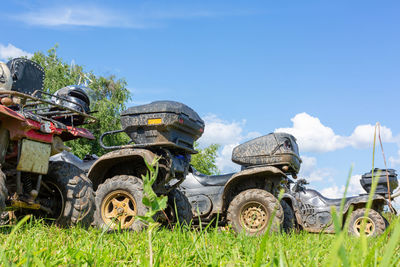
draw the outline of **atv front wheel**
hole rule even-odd
[[[49,218],[55,219],[55,223],[63,227],[79,224],[85,227],[90,225],[93,219],[94,207],[94,195],[91,181],[86,176],[79,168],[66,162],[57,161],[59,162],[51,162],[49,166],[48,174],[43,177],[42,186],[37,197],[42,206],[47,207],[48,213],[40,212],[39,216]]]
[[[271,231],[278,232],[283,221],[283,210],[278,200],[271,194],[265,190],[257,189],[249,189],[238,194],[229,205],[227,217],[228,222],[237,233],[243,231],[244,231],[249,235],[261,235],[267,231],[269,223],[271,223]],[[274,213],[274,217],[272,217]]]
[[[166,215],[167,215],[169,220],[173,223],[176,223],[189,225],[191,220],[192,220],[193,215],[190,203],[188,199],[181,191],[177,189],[172,189],[168,195],[168,205],[165,211]]]
[[[110,230],[122,229],[123,230],[132,230],[139,231],[144,227],[144,223],[135,218],[137,215],[142,216],[147,212],[146,206],[142,203],[143,193],[143,184],[142,180],[134,176],[124,175],[119,175],[109,179],[99,186],[96,192],[96,209],[94,218],[94,222],[97,227]]]
[[[291,231],[295,228],[295,216],[293,210],[289,204],[286,201],[282,200],[281,201],[281,205],[283,209],[284,217],[282,227],[283,231],[284,231],[287,233]]]
[[[365,226],[364,231],[365,235],[369,237],[372,236],[376,236],[380,235],[384,232],[387,227],[385,220],[376,210],[370,209],[368,216],[365,216],[366,208],[361,208],[363,209],[358,209],[354,211],[351,215],[349,223],[349,234],[356,236],[360,236],[362,229],[362,224],[365,219]]]

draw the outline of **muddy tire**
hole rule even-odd
[[[63,227],[67,227],[78,224],[85,227],[89,226],[93,219],[95,205],[94,204],[94,194],[91,181],[86,176],[79,168],[71,164],[64,162],[51,162],[49,166],[48,174],[44,176],[42,182],[46,185],[41,187],[38,198],[46,202],[52,203],[51,208],[53,214],[49,216],[48,213],[45,217],[55,219],[56,224]]]
[[[282,230],[287,233],[295,229],[295,216],[293,210],[289,204],[286,201],[282,200],[281,201],[281,205],[283,210],[284,216],[282,227]]]
[[[5,202],[8,196],[8,191],[6,185],[6,177],[2,170],[0,168],[0,212],[4,211],[6,206]]]
[[[134,176],[124,175],[119,175],[106,180],[104,183],[100,184],[96,192],[96,196],[95,200],[96,204],[96,209],[94,219],[94,223],[97,227],[111,231],[120,229],[123,230],[131,230],[138,231],[142,230],[145,225],[142,221],[136,219],[135,216],[144,216],[148,210],[142,202],[143,194],[143,184],[142,180]]]
[[[264,190],[258,189],[250,189],[240,193],[233,199],[228,208],[227,221],[237,233],[244,231],[249,235],[262,235],[268,228],[269,222],[274,212],[275,212],[275,216],[271,222],[271,226],[270,230],[274,232],[278,232],[283,221],[283,210],[278,200],[270,193]]]
[[[178,223],[181,225],[189,225],[192,219],[193,215],[190,203],[188,199],[181,191],[177,189],[173,189],[168,195],[168,206],[165,212],[169,218],[170,222],[174,224]]]
[[[353,212],[350,217],[349,222],[349,234],[356,236],[360,236],[362,222],[364,218],[366,218],[365,231],[366,236],[376,236],[380,235],[384,232],[387,227],[385,220],[378,212],[372,209],[369,212],[368,217],[365,217],[365,213],[366,209],[362,208],[363,209],[358,209]]]

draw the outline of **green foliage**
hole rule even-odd
[[[165,209],[167,205],[167,196],[157,196],[152,187],[157,178],[158,174],[158,162],[159,158],[155,158],[151,164],[149,164],[145,161],[147,167],[149,171],[144,175],[142,175],[143,185],[143,193],[144,191],[142,202],[148,209],[147,213],[143,216],[136,216],[141,220],[147,223],[147,224],[151,224],[155,223],[154,216],[159,212]]]
[[[46,52],[48,53],[36,52],[31,59],[39,64],[44,68],[46,75],[44,83],[44,87],[49,93],[53,93],[63,87],[70,85],[87,83],[87,86],[93,90],[90,95],[91,99],[91,111],[98,111],[92,115],[99,119],[97,123],[84,126],[94,134],[97,140],[78,139],[66,143],[71,147],[73,153],[82,158],[85,154],[96,154],[100,156],[105,153],[97,141],[102,133],[107,131],[116,130],[121,128],[119,114],[125,107],[126,102],[130,99],[130,93],[126,86],[127,84],[125,80],[116,78],[113,74],[107,77],[97,76],[92,71],[85,71],[83,67],[78,65],[70,65],[57,56],[57,45]],[[109,137],[106,141],[109,145],[126,143],[129,139],[126,135],[120,134]]]
[[[220,171],[216,165],[216,162],[217,152],[220,146],[217,144],[213,144],[203,149],[200,149],[197,142],[195,142],[195,149],[200,153],[193,155],[192,156],[191,163],[194,167],[195,169],[204,174],[209,175],[218,174],[221,172]]]
[[[163,211],[167,206],[167,202],[168,198],[165,196],[157,196],[152,187],[157,178],[158,174],[158,162],[159,158],[156,157],[151,164],[145,161],[148,171],[146,175],[142,175],[143,185],[143,194],[142,203],[149,209],[144,216],[135,216],[139,219],[147,224],[148,228],[147,232],[148,234],[149,260],[149,266],[153,266],[153,253],[152,238],[153,230],[157,228],[159,225],[154,219],[156,214]]]
[[[0,226],[0,266],[11,266],[145,266],[148,262],[149,253],[148,248],[148,231],[137,232],[127,231],[102,234],[102,230],[93,228],[87,229],[76,227],[68,229],[61,229],[55,226],[49,226],[41,222],[29,221],[25,224],[12,227]],[[400,221],[397,217],[391,224],[390,229],[381,236],[367,239],[368,245],[368,253],[363,256],[360,238],[356,238],[344,235],[339,239],[337,235],[305,233],[307,232],[271,234],[267,236],[265,245],[262,249],[261,258],[262,266],[344,266],[342,259],[337,253],[337,241],[341,242],[349,266],[400,266]],[[223,228],[215,229],[211,226],[207,231],[194,230],[168,229],[160,228],[152,240],[154,256],[154,265],[167,266],[250,266],[255,262],[263,237],[252,237],[234,233]]]

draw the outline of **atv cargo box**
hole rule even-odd
[[[292,135],[285,133],[270,133],[270,134],[256,138],[235,147],[232,153],[232,161],[245,167],[265,165],[271,166],[275,166],[282,169],[285,173],[297,174],[300,168],[301,161],[296,140]]]
[[[147,146],[165,146],[178,149],[182,149],[192,153],[196,153],[193,148],[194,141],[198,139],[202,134],[204,130],[204,122],[195,111],[182,103],[171,101],[157,101],[149,104],[132,107],[121,113],[121,122],[124,132],[128,134],[135,144],[139,144]]]
[[[373,176],[379,179],[378,181],[375,193],[378,194],[386,194],[388,193],[388,189],[386,173],[386,169],[382,169],[376,168],[375,167]],[[398,183],[396,171],[393,169],[387,169],[388,173],[390,192],[391,194],[398,187]],[[369,172],[364,174],[360,180],[360,182],[362,186],[367,193],[371,193],[370,192],[372,185],[372,171]]]

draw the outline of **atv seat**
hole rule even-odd
[[[86,173],[88,172],[90,168],[97,159],[97,158],[86,159],[82,160],[78,157],[71,153],[66,151],[62,152],[51,157],[50,156],[50,161],[60,161],[67,162],[74,165]]]
[[[221,175],[213,175],[209,176],[201,173],[199,172],[191,166],[190,173],[191,171],[193,175],[198,182],[204,186],[221,186],[225,185],[228,180],[232,177],[234,173],[232,173]]]

